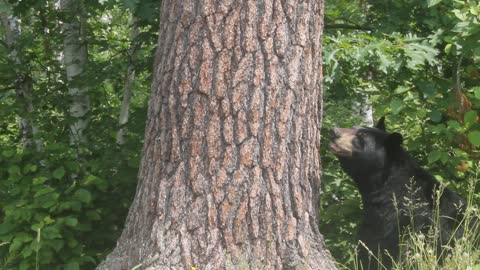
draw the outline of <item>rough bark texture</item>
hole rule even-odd
[[[141,269],[248,269],[335,269],[318,229],[317,223],[320,170],[319,150],[322,103],[321,37],[323,20],[323,0],[295,1],[199,1],[195,0],[181,1],[164,0],[162,9],[159,40],[148,117],[144,150],[137,191],[127,219],[125,228],[116,248],[97,269],[130,269],[141,264]]]
[[[68,93],[71,99],[69,114],[74,120],[70,127],[71,134],[70,141],[73,145],[85,141],[84,131],[88,125],[88,119],[87,115],[90,110],[90,99],[88,95],[88,90],[87,83],[81,79],[85,72],[88,57],[85,37],[86,25],[86,15],[83,6],[83,0],[59,0],[59,6],[60,10],[63,14],[62,18],[64,19],[62,28],[64,39],[64,44],[63,61],[65,66],[68,84]]]

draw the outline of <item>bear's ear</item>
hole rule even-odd
[[[379,120],[376,125],[376,129],[377,128],[384,131],[386,130],[385,127],[385,118],[383,115]]]
[[[401,134],[395,132],[388,135],[385,141],[385,148],[386,148],[388,152],[394,152],[399,151],[403,142],[403,138]]]

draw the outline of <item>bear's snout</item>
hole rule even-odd
[[[352,141],[355,136],[355,129],[345,128],[333,128],[329,133],[329,137],[330,141],[329,145],[330,149],[336,156],[343,157],[348,157],[352,155],[353,149]]]
[[[340,137],[338,132],[338,128],[335,128],[331,129],[329,133],[329,137],[330,141],[334,141],[339,137]]]

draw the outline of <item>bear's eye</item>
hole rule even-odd
[[[363,148],[364,144],[364,137],[362,136],[356,136],[353,141],[353,144],[356,148],[361,149]]]

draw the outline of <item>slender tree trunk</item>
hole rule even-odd
[[[136,196],[130,209],[124,230],[115,249],[97,269],[129,269],[141,265],[140,269],[287,269],[335,269],[317,226],[318,202],[321,169],[319,156],[322,103],[321,37],[323,24],[323,0],[291,1],[249,0],[243,1],[164,0],[162,4],[160,31],[146,131],[144,150]]]
[[[135,76],[136,57],[137,51],[137,44],[136,40],[139,32],[136,20],[133,14],[130,21],[131,25],[130,41],[130,48],[128,51],[129,64],[128,64],[124,87],[123,97],[120,111],[119,120],[119,129],[116,136],[116,143],[119,145],[123,145],[126,143],[127,125],[129,118],[129,112],[130,104]]]
[[[32,101],[32,91],[33,87],[31,75],[27,68],[28,64],[23,63],[19,52],[17,49],[18,45],[17,42],[21,33],[20,22],[15,16],[4,13],[0,13],[1,21],[5,30],[5,43],[9,48],[9,59],[14,63],[16,76],[15,85],[15,90],[17,102],[22,108],[23,113],[29,116],[33,113],[34,109]],[[38,128],[34,125],[33,125],[31,120],[20,115],[19,116],[19,127],[21,140],[24,147],[39,150],[42,148],[42,144],[40,140],[35,140],[34,135],[38,132]]]
[[[373,108],[370,102],[369,101],[369,96],[366,94],[361,93],[360,100],[355,101],[353,107],[353,109],[357,115],[358,116],[360,117],[362,122],[366,124],[368,126],[373,127],[374,125],[373,112]]]
[[[71,134],[70,141],[73,145],[81,142],[85,142],[85,137],[84,132],[88,125],[88,117],[87,115],[90,110],[90,99],[88,95],[87,81],[82,78],[85,74],[88,54],[87,55],[86,32],[86,16],[82,0],[60,0],[60,10],[63,16],[63,24],[62,28],[64,39],[64,45],[63,60],[66,70],[68,86],[68,93],[71,99],[69,114],[74,119],[70,127]]]
[[[360,96],[358,100],[354,102],[353,107],[354,112],[355,111],[356,115],[360,117],[362,122],[366,124],[368,126],[373,127],[374,125],[373,113],[373,109],[372,105],[369,100],[369,96],[368,93],[360,93]],[[370,83],[373,81],[373,73],[370,69],[369,71],[368,69],[366,77],[366,81]]]

